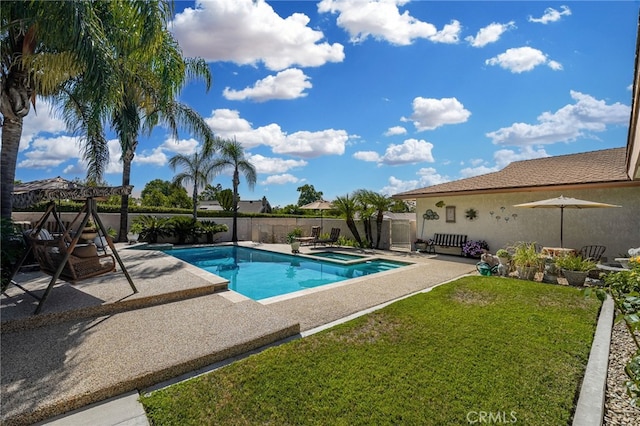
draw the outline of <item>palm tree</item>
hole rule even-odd
[[[3,1],[0,17],[0,52],[2,64],[0,86],[0,112],[2,116],[2,145],[0,165],[0,217],[10,218],[12,211],[12,196],[18,152],[24,118],[30,111],[30,104],[35,107],[36,95],[50,95],[56,92],[62,83],[80,76],[94,87],[95,97],[101,97],[110,90],[107,82],[114,66],[106,28],[124,29],[137,22],[140,3],[76,1],[72,2]],[[119,19],[126,10],[129,18],[126,23]]]
[[[214,161],[214,169],[217,173],[229,167],[233,167],[233,219],[232,242],[236,243],[238,241],[237,234],[237,225],[238,203],[239,200],[238,189],[240,182],[239,176],[241,171],[246,178],[248,187],[252,190],[257,180],[257,173],[255,168],[249,161],[245,159],[244,153],[244,149],[241,144],[235,140],[221,140],[218,144],[220,147],[220,158]]]
[[[393,203],[393,200],[381,194],[377,193],[373,191],[365,190],[363,195],[371,206],[374,211],[376,215],[376,231],[377,231],[375,248],[379,249],[381,239],[382,227],[384,216],[384,212],[388,210],[390,205]]]
[[[84,85],[78,84],[64,94],[67,98],[65,105],[67,123],[73,125],[87,135],[102,134],[101,120],[109,120],[120,141],[123,165],[122,186],[129,186],[132,165],[140,133],[149,134],[158,124],[163,123],[168,127],[174,138],[178,138],[178,129],[182,128],[204,140],[203,154],[209,155],[214,148],[214,135],[202,117],[190,107],[177,101],[176,98],[185,85],[196,78],[203,78],[208,91],[211,84],[211,73],[205,61],[199,58],[184,58],[176,41],[166,27],[171,15],[167,0],[156,0],[150,3],[154,5],[144,24],[144,36],[139,43],[123,36],[118,38],[114,45],[117,55],[116,69],[112,77],[112,86],[117,89],[113,91],[109,103],[105,103],[106,98],[94,98]],[[108,151],[105,140],[98,137],[86,139],[84,155],[89,164],[88,178],[100,179],[108,157]],[[119,241],[126,239],[128,224],[128,195],[123,195],[121,199]]]
[[[341,216],[345,217],[347,225],[359,246],[362,248],[363,244],[357,228],[354,218],[357,208],[356,202],[354,198],[349,198],[349,195],[346,195],[342,197],[337,197],[333,202],[333,206],[339,212]]]
[[[372,233],[371,218],[376,209],[371,205],[370,194],[373,191],[362,189],[354,191],[353,195],[359,215],[362,219],[365,232],[365,237],[368,244],[370,248],[373,244],[373,238]]]
[[[203,189],[214,177],[214,170],[211,155],[196,152],[190,155],[186,155],[180,154],[176,155],[169,160],[170,167],[174,170],[178,166],[182,166],[184,171],[176,175],[173,180],[174,183],[180,185],[184,182],[193,184],[193,221],[197,220],[198,189]]]

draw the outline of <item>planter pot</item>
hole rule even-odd
[[[97,237],[98,233],[95,229],[85,228],[82,232],[80,238],[84,240],[93,240]]]
[[[517,268],[518,273],[518,277],[521,279],[530,280],[534,280],[535,276],[536,273],[538,268],[533,266],[521,266]]]
[[[629,262],[630,258],[614,258],[615,262],[619,262],[622,267],[622,268],[629,269]]]
[[[586,279],[588,275],[588,271],[571,271],[563,269],[562,272],[567,281],[569,285],[574,286],[583,286]]]
[[[300,242],[293,242],[289,245],[291,245],[291,249],[292,253],[299,253],[300,246]]]
[[[503,265],[508,266],[510,261],[508,257],[498,257],[499,261],[500,264]]]
[[[130,232],[130,233],[127,234],[127,239],[129,244],[132,244],[137,242],[139,237],[139,234]]]
[[[417,251],[426,251],[427,247],[427,244],[425,243],[415,243],[416,252]]]

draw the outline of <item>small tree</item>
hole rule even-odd
[[[219,140],[218,143],[221,146],[220,151],[220,158],[213,163],[213,170],[219,172],[224,169],[231,167],[233,168],[233,219],[232,242],[237,243],[237,224],[238,204],[239,200],[238,189],[240,182],[240,173],[242,172],[247,180],[247,184],[252,190],[257,180],[257,173],[254,166],[244,157],[244,149],[241,144],[235,140]]]
[[[297,205],[302,206],[322,199],[323,193],[322,191],[316,191],[313,185],[306,184],[296,189],[300,194]]]
[[[357,207],[354,199],[349,197],[349,195],[346,195],[342,197],[336,197],[333,203],[334,208],[339,212],[341,216],[345,217],[347,225],[352,234],[360,247],[364,246],[363,245],[362,241],[357,228],[354,217],[357,210]]]
[[[206,185],[214,176],[214,171],[213,164],[211,160],[211,151],[204,150],[200,153],[196,152],[190,155],[179,154],[173,157],[168,162],[173,171],[176,167],[180,166],[185,170],[175,176],[173,182],[178,185],[182,185],[184,182],[193,184],[192,200],[193,204],[193,221],[197,219],[198,190]]]

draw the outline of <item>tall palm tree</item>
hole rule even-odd
[[[179,185],[185,183],[189,183],[193,184],[193,190],[192,194],[193,204],[193,221],[197,220],[198,189],[203,189],[213,178],[215,174],[211,156],[204,153],[196,152],[190,155],[179,154],[172,157],[169,161],[170,166],[174,171],[179,165],[185,170],[174,177],[173,182]]]
[[[355,221],[354,217],[357,210],[357,205],[355,199],[347,194],[347,195],[338,197],[333,201],[333,205],[335,209],[339,212],[341,216],[345,217],[347,225],[359,246],[362,247],[363,243],[359,234]]]
[[[137,42],[118,34],[113,47],[117,55],[116,68],[112,77],[113,95],[106,104],[104,98],[94,98],[84,85],[79,84],[63,94],[68,98],[65,104],[67,123],[73,125],[87,135],[102,134],[101,121],[105,120],[110,122],[120,141],[123,165],[122,186],[129,186],[132,165],[140,134],[149,134],[160,123],[166,124],[174,138],[178,138],[178,129],[181,128],[205,141],[203,153],[207,154],[214,150],[214,135],[202,117],[195,110],[175,100],[183,87],[194,79],[201,78],[209,91],[211,83],[211,73],[205,61],[199,58],[184,58],[177,42],[166,27],[171,15],[168,0],[156,0],[143,3],[153,5],[144,24],[144,36]],[[84,157],[89,163],[88,178],[100,179],[108,158],[108,150],[105,138],[93,137],[85,140]],[[121,199],[119,241],[125,240],[128,229],[128,195],[123,195]]]
[[[237,222],[239,195],[238,194],[238,187],[240,183],[240,171],[245,176],[249,189],[253,189],[257,180],[257,173],[255,167],[245,158],[243,146],[234,139],[232,140],[221,140],[218,145],[220,146],[219,158],[214,161],[214,169],[217,173],[228,168],[233,168],[233,219],[232,242],[236,243],[238,241],[237,234]]]
[[[120,15],[115,10],[129,11],[130,18],[126,23],[127,27],[138,22],[138,4],[124,2],[61,1],[55,2],[21,1],[3,1],[0,17],[0,59],[2,64],[0,86],[0,112],[2,116],[2,147],[0,165],[0,217],[10,218],[12,210],[12,196],[18,152],[24,118],[30,111],[30,105],[35,106],[36,95],[49,95],[55,93],[64,82],[79,76],[93,86],[97,97],[102,96],[109,91],[108,81],[113,67],[113,59],[105,28],[111,27],[124,29],[125,22],[113,18]]]

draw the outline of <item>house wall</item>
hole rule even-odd
[[[640,247],[640,186],[634,187],[580,190],[547,191],[451,196],[438,196],[418,199],[416,208],[417,216],[417,237],[425,239],[432,237],[434,233],[445,233],[466,234],[472,240],[487,240],[491,253],[518,241],[535,241],[543,246],[560,247],[560,209],[524,208],[512,207],[517,204],[557,197],[561,195],[585,200],[602,202],[623,206],[619,208],[578,209],[564,208],[564,247],[580,249],[584,245],[597,244],[607,246],[604,256],[612,259],[626,253],[630,247]],[[446,223],[445,207],[439,208],[434,205],[442,200],[447,206],[456,206],[456,223]],[[422,216],[429,208],[439,214],[439,220],[423,220]],[[478,219],[471,221],[465,218],[465,212],[470,208],[478,209]]]

